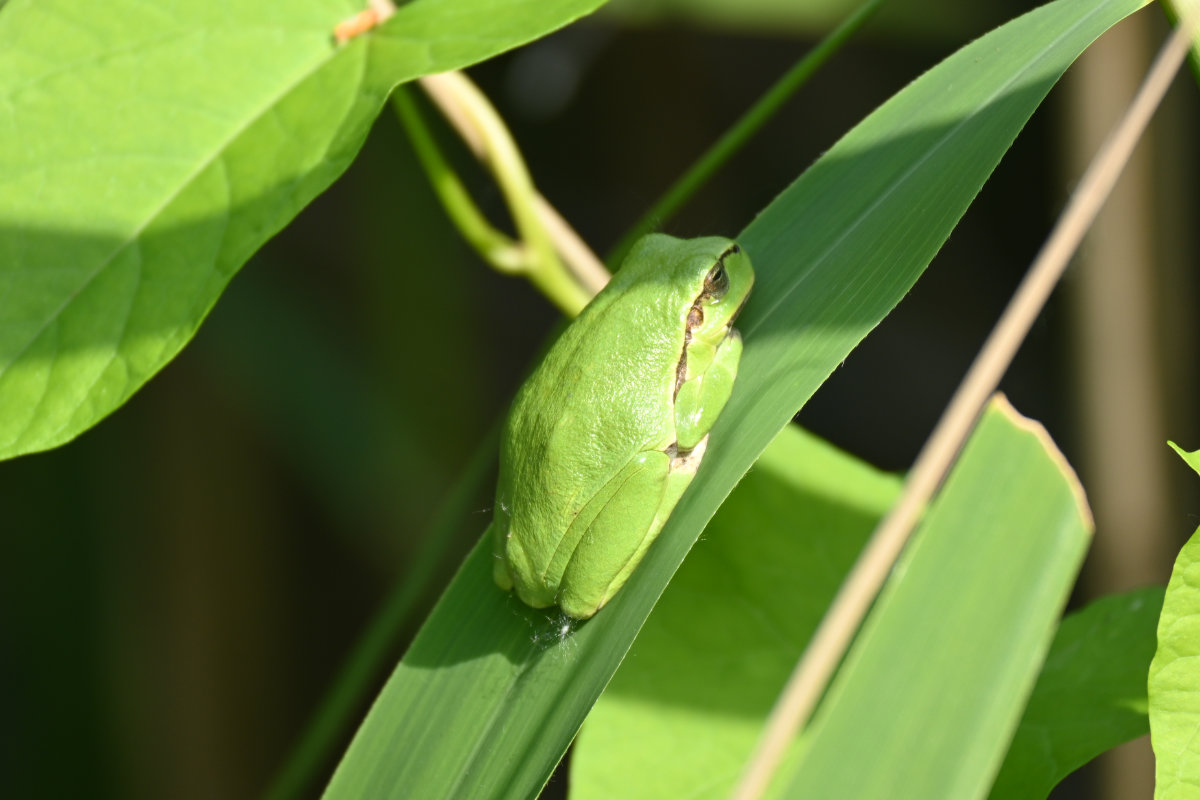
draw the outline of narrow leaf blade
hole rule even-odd
[[[785,796],[902,800],[934,797],[985,798],[1007,749],[1090,540],[1092,521],[1077,480],[1041,427],[1017,415],[1006,402],[991,403],[867,619],[808,732],[805,751]]]

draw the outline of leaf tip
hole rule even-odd
[[[1075,501],[1078,513],[1089,533],[1094,533],[1095,523],[1082,483],[1074,469],[1059,449],[1051,436],[1041,423],[1020,413],[1015,408],[1003,392],[995,392],[989,402],[987,411],[1002,414],[1016,427],[1032,435],[1062,474]]]

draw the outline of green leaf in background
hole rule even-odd
[[[1163,601],[1163,587],[1150,587],[1123,594],[1105,597],[1066,617],[1060,626],[992,791],[989,800],[1025,800],[1045,798],[1063,778],[1101,753],[1148,732],[1146,675],[1155,647],[1155,629]]]
[[[1200,450],[1194,451],[1189,453],[1173,442],[1168,442],[1169,446],[1177,452],[1183,460],[1200,475]]]
[[[1157,632],[1158,646],[1150,667],[1148,680],[1151,739],[1156,759],[1156,800],[1174,800],[1197,797],[1200,792],[1200,529],[1196,530],[1177,557],[1168,585]],[[1173,445],[1194,469],[1196,453],[1188,454]]]
[[[784,428],[721,507],[663,595],[627,657],[584,724],[571,755],[571,800],[605,800],[609,798],[727,798],[761,733],[766,715],[867,537],[901,490],[900,478],[879,472],[791,424]]]
[[[1141,0],[1057,0],[978,39],[918,79],[845,136],[745,229],[739,240],[754,261],[758,282],[740,324],[746,343],[735,391],[712,433],[710,449],[695,480],[637,572],[603,612],[576,629],[501,594],[491,581],[490,546],[485,542],[470,555],[372,707],[326,791],[329,798],[531,796],[542,787],[696,538],[736,483],[788,421],[855,346],[899,302],[931,260],[1025,122],[1067,66],[1104,30],[1144,4]],[[437,719],[438,735],[430,736],[431,719]]]
[[[898,479],[881,474],[796,427],[787,426],[728,498],[672,581],[616,675],[589,715],[571,752],[571,800],[656,797],[725,798],[741,772],[777,694],[863,542],[898,490]],[[1154,633],[1164,589],[1154,587],[1101,599],[1062,621],[992,792],[991,799],[1044,798],[1061,779],[1098,754],[1147,732],[1145,674],[1154,650]],[[687,670],[670,669],[672,664],[688,664]]]
[[[310,0],[288,3],[122,0],[83,4],[72,0],[13,0],[0,10],[0,262],[0,459],[66,443],[119,406],[187,343],[232,276],[250,255],[338,176],[353,159],[392,86],[420,75],[462,67],[536,38],[596,8],[603,0],[425,0],[404,4],[382,28],[339,48],[332,39],[334,25],[363,7],[347,0]]]
[[[1002,398],[990,404],[870,613],[806,734],[805,751],[784,797],[912,800],[986,798],[1032,688],[1092,535],[1091,516],[1075,476],[1041,426],[1019,416]]]

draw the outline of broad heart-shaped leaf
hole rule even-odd
[[[1063,619],[990,795],[990,800],[1043,800],[1063,778],[1101,753],[1148,732],[1146,673],[1155,648],[1155,629],[1163,601],[1163,587],[1151,587],[1102,598]]]
[[[1149,671],[1149,712],[1152,744],[1156,759],[1156,781],[1155,800],[1178,800],[1200,796],[1200,529],[1196,530],[1177,557],[1168,585],[1158,628],[1158,646]],[[1199,472],[1194,456],[1172,445],[1189,464]]]
[[[339,47],[332,29],[366,4],[345,0],[301,0],[289,3],[127,0],[15,0],[0,8],[0,459],[65,443],[115,409],[186,344],[237,268],[348,166],[392,87],[420,75],[463,67],[547,33],[592,10],[604,0],[418,0],[404,4],[383,27]]]
[[[805,751],[784,796],[791,798],[845,798],[890,800],[987,797],[1042,663],[1092,534],[1092,519],[1075,476],[1041,426],[1020,417],[1004,400],[991,402],[872,609],[805,735]]]
[[[837,589],[873,528],[900,492],[900,478],[880,472],[791,424],[783,429],[720,508],[659,601],[627,657],[584,724],[571,754],[571,800],[606,800],[610,798],[727,798],[759,736],[769,710]]]
[[[630,582],[596,617],[576,629],[503,595],[492,583],[489,544],[483,541],[469,556],[369,712],[327,789],[326,797],[528,797],[539,791],[694,541],[729,492],[784,425],[855,346],[905,294],[934,255],[1024,123],[1071,61],[1107,28],[1142,5],[1142,0],[1059,0],[1017,19],[967,46],[906,88],[843,138],[753,221],[739,239],[754,262],[759,282],[739,325],[747,341],[734,393],[713,431],[708,453],[695,480]]]

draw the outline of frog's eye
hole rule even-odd
[[[705,278],[705,293],[713,298],[718,299],[725,295],[729,288],[729,278],[722,261],[718,261],[717,263]]]

